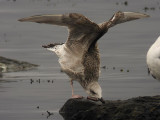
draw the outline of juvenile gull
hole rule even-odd
[[[94,100],[99,100],[103,102],[102,95],[102,90],[99,84],[98,83],[99,74],[100,70],[100,58],[98,46],[97,42],[99,38],[100,38],[107,32],[109,28],[114,26],[114,25],[129,21],[146,17],[150,17],[148,15],[139,13],[131,12],[123,12],[119,11],[113,15],[109,21],[98,24],[95,23],[90,20],[84,16],[80,14],[76,13],[72,13],[59,15],[38,15],[20,19],[19,21],[24,22],[30,22],[45,23],[55,25],[65,26],[68,27],[69,32],[69,36],[67,41],[66,42],[61,44],[59,43],[50,44],[42,47],[55,52],[59,58],[59,62],[63,71],[69,76],[71,80],[72,94],[72,98],[80,98],[83,96],[75,95],[74,96],[73,83],[74,80],[79,82],[80,84],[88,94],[88,98]]]
[[[146,61],[147,59],[148,71],[152,76],[154,78],[158,80],[160,80],[160,35],[150,48],[147,53],[147,57],[146,55],[147,58]]]

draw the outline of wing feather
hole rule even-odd
[[[69,36],[67,42],[66,40],[66,45],[71,48],[75,50],[77,49],[77,43],[79,47],[86,48],[86,49],[90,47],[89,46],[94,40],[94,38],[99,31],[100,30],[99,26],[95,23],[89,20],[89,19],[82,15],[77,13],[68,13],[70,14],[54,15],[37,15],[20,19],[19,20],[19,21],[24,22],[29,22],[44,23],[48,24],[64,26],[68,27],[69,31]]]

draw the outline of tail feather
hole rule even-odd
[[[62,55],[64,50],[63,49],[63,44],[65,43],[53,43],[55,44],[43,45],[41,46],[48,49],[47,50],[55,52],[58,56],[59,57]]]
[[[47,48],[53,48],[57,45],[61,45],[65,43],[53,43],[55,44],[43,45],[42,46],[42,47]]]

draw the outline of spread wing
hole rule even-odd
[[[67,47],[69,47],[71,49],[76,50],[77,47],[85,48],[88,49],[90,45],[94,40],[94,39],[98,33],[99,29],[100,30],[99,26],[95,23],[89,20],[89,19],[82,15],[77,13],[69,13],[71,14],[54,15],[38,15],[25,18],[19,19],[19,21],[24,22],[29,22],[44,23],[48,24],[64,26],[68,27],[69,31],[69,36],[67,41],[66,42]]]
[[[141,13],[133,12],[123,12],[119,11],[115,13],[109,21],[105,22],[99,24],[99,26],[104,27],[104,29],[113,27],[114,26],[118,24],[119,24],[130,21],[139,19],[149,17],[149,15]]]

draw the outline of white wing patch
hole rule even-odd
[[[71,51],[67,48],[65,44],[61,44],[63,45],[56,45],[52,48],[47,48],[48,50],[53,51],[56,53],[59,58],[59,62],[63,70],[69,70],[69,71],[74,73],[75,74],[79,74],[77,73],[83,74],[84,68],[84,67],[81,62],[82,60],[82,56],[78,56],[76,55]]]

